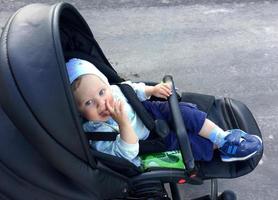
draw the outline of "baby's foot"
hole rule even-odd
[[[248,159],[254,156],[259,152],[262,150],[262,142],[261,138],[255,135],[250,135],[239,129],[233,129],[227,132],[231,132],[225,137],[225,142],[223,146],[219,149],[221,153],[221,160],[224,162],[240,161]]]

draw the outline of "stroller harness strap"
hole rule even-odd
[[[117,136],[120,133],[116,132],[85,132],[85,133],[87,140],[100,141],[115,141]]]
[[[139,117],[147,128],[151,131],[154,130],[155,126],[155,122],[153,118],[147,111],[143,105],[138,98],[135,92],[130,85],[126,84],[117,84],[120,88],[123,93],[127,99],[129,103]]]

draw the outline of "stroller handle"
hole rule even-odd
[[[177,93],[176,92],[174,83],[173,78],[171,75],[165,75],[163,78],[163,82],[166,83],[170,83],[172,88],[172,94],[168,99],[169,105],[173,119],[174,127],[177,137],[179,144],[180,150],[182,155],[183,161],[187,169],[191,172],[195,169],[195,164],[190,144],[187,132],[183,121],[178,103]]]

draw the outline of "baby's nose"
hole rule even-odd
[[[98,106],[101,108],[105,107],[105,99],[103,98],[99,98],[98,101]]]

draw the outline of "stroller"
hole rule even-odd
[[[66,70],[65,63],[69,58],[76,57],[90,61],[107,76],[111,84],[116,84],[123,81],[110,64],[99,46],[86,22],[75,8],[67,3],[59,3],[52,5],[32,4],[18,10],[8,21],[2,33],[0,47],[0,100],[1,104],[0,115],[0,199],[76,199],[80,200],[105,199],[170,199],[164,185],[169,182],[172,198],[176,200],[181,199],[177,187],[178,183],[202,184],[204,180],[211,179],[212,189],[211,194],[197,199],[236,199],[235,195],[231,192],[225,192],[218,197],[217,184],[217,178],[235,178],[251,172],[257,165],[262,156],[263,152],[248,160],[238,162],[226,163],[222,162],[216,151],[211,162],[194,161],[188,140],[185,128],[181,120],[177,105],[178,101],[184,101],[196,104],[200,110],[205,111],[210,119],[224,129],[238,128],[261,137],[260,131],[254,118],[248,108],[241,102],[228,98],[217,99],[213,96],[194,93],[183,93],[179,95],[174,92],[169,101],[175,123],[174,125],[179,142],[185,169],[159,168],[144,171],[126,160],[95,151],[89,147],[88,139],[82,130],[81,123],[73,98]],[[164,150],[160,135],[166,131],[162,125],[149,117],[133,94],[129,89],[123,89],[124,94],[147,127],[158,133],[156,137],[145,141],[140,144],[140,149],[142,153],[159,151]],[[174,85],[172,76],[166,76],[163,81],[170,81]]]

